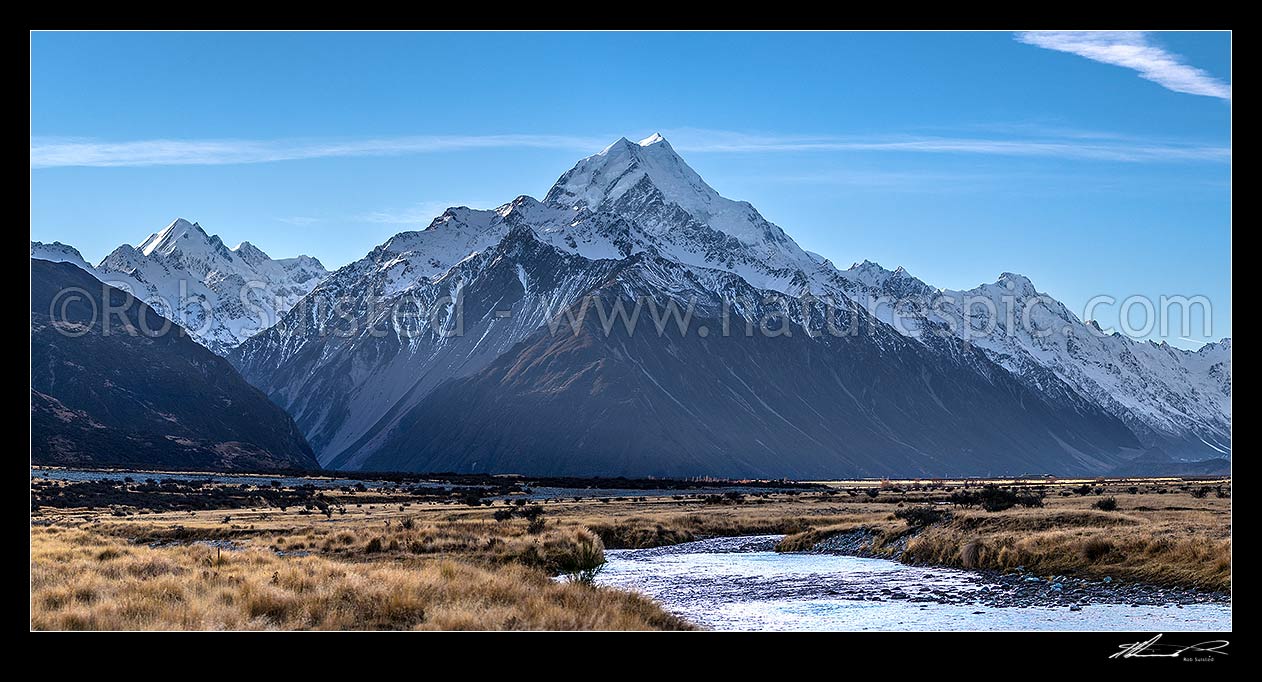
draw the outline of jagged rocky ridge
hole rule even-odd
[[[962,333],[979,325],[961,310],[931,310],[927,302],[943,294],[900,269],[892,272],[868,262],[843,271],[799,246],[748,204],[719,197],[658,135],[637,143],[620,140],[563,175],[542,202],[523,196],[494,210],[451,208],[424,230],[400,234],[324,280],[274,326],[230,351],[242,374],[291,412],[326,466],[341,468],[627,474],[797,476],[1104,473],[1156,448],[1179,457],[1214,457],[1230,451],[1230,341],[1194,353],[1095,333],[1060,305],[1040,298],[1028,280],[1010,274],[971,293],[1016,292],[1017,305],[1036,305],[1035,323],[1064,321],[1071,332],[1057,341],[1005,329]],[[691,334],[606,334],[588,319],[576,332],[552,333],[556,323],[584,301],[633,304],[642,295],[661,303],[699,301]],[[796,302],[808,295],[831,300],[861,334],[807,338]],[[700,337],[694,330],[719,323],[720,301],[737,302],[728,313],[737,329],[779,307],[792,336]],[[399,311],[423,311],[432,323],[399,330]],[[873,301],[874,295],[896,295],[901,319]]]
[[[329,273],[317,259],[307,256],[275,260],[247,241],[230,249],[216,236],[207,234],[199,224],[177,219],[162,230],[151,235],[136,247],[124,243],[94,267],[87,263],[76,249],[57,242],[50,244],[31,242],[31,258],[57,262],[71,262],[113,287],[132,293],[190,332],[190,336],[221,356],[250,336],[271,326]]]
[[[1191,352],[1162,343],[1136,341],[1117,332],[1106,334],[1093,322],[1083,322],[1060,302],[1037,291],[1028,277],[1004,272],[997,282],[965,291],[936,290],[900,269],[891,272],[867,261],[846,271],[852,285],[848,292],[858,301],[897,300],[897,305],[870,306],[871,311],[911,338],[950,334],[969,341],[1010,372],[1041,390],[1055,377],[1123,421],[1146,447],[1179,457],[1221,458],[1231,454],[1231,339],[1209,344]]]

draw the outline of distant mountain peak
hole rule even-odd
[[[1224,350],[1230,352],[1232,347],[1232,337],[1226,337],[1215,342],[1208,342],[1195,352],[1200,353],[1207,353],[1219,350]]]
[[[300,255],[295,257],[280,259],[274,259],[273,262],[278,263],[287,269],[298,267],[308,268],[317,272],[327,272],[327,270],[321,261],[316,257],[305,255]]]
[[[654,189],[666,203],[675,205],[704,225],[749,245],[762,244],[769,241],[782,243],[789,239],[781,230],[768,222],[747,202],[731,200],[722,196],[680,157],[662,135],[656,133],[636,144],[623,137],[596,154],[582,159],[559,179],[546,195],[545,203],[566,208],[587,208],[595,211],[611,209],[621,202],[637,205],[651,201]]]
[[[994,453],[993,466],[1102,472],[1119,463],[1117,452],[1157,443],[1181,452],[1230,452],[1230,351],[1207,349],[1198,357],[1093,334],[1059,302],[1037,298],[1030,279],[1011,272],[966,292],[935,288],[900,267],[890,270],[868,259],[842,270],[820,254],[807,252],[748,203],[724,198],[696,173],[659,133],[637,141],[621,138],[564,172],[540,202],[524,194],[491,210],[449,208],[423,231],[399,233],[329,278],[309,295],[318,300],[440,301],[459,294],[469,302],[462,337],[414,336],[383,344],[373,337],[337,342],[322,331],[336,321],[330,309],[296,308],[278,325],[231,351],[245,374],[294,414],[327,465],[337,468],[496,467],[493,457],[543,467],[532,455],[570,447],[573,442],[614,442],[572,431],[596,421],[573,418],[594,401],[606,415],[628,405],[674,400],[701,384],[687,369],[706,366],[720,346],[642,340],[615,348],[593,336],[559,344],[549,329],[560,314],[592,296],[701,302],[708,315],[748,293],[832,299],[864,333],[821,336],[822,353],[803,355],[808,346],[749,342],[726,368],[758,366],[747,353],[762,352],[809,383],[823,374],[802,361],[839,362],[814,394],[781,392],[810,407],[792,424],[782,401],[748,433],[750,406],[776,390],[759,385],[771,376],[731,383],[725,396],[750,392],[754,398],[690,423],[732,422],[695,442],[697,451],[712,447],[725,432],[747,434],[720,450],[729,454],[754,444],[802,440],[784,452],[820,452],[828,463],[873,429],[863,421],[886,389],[905,415],[904,400],[916,405],[918,417],[954,411],[969,419],[984,415],[975,428],[961,429],[956,418],[924,433],[923,445],[910,446],[926,471],[958,466],[985,451]],[[447,406],[502,394],[510,386],[524,390],[496,406],[494,419],[478,432],[443,431]],[[538,414],[537,397],[576,390],[555,430],[514,430]],[[871,442],[865,471],[876,472],[909,445]],[[605,390],[626,380],[643,383],[612,403]],[[1044,443],[1013,459],[1013,445],[1042,439]],[[657,442],[623,458],[636,467]],[[753,321],[772,308],[756,306],[737,313]],[[365,330],[378,322],[366,308],[355,323]],[[957,457],[943,451],[942,442],[961,436]],[[970,387],[957,401],[941,393],[956,385]],[[707,392],[684,409],[715,404]],[[489,435],[477,455],[463,445]],[[995,302],[994,312],[973,304],[978,296]],[[690,358],[675,371],[660,371],[681,356]],[[821,423],[819,410],[837,409]],[[920,368],[905,375],[907,361]]]
[[[198,224],[179,217],[158,232],[152,234],[136,247],[122,243],[96,266],[87,265],[73,248],[62,245],[50,246],[32,242],[32,259],[72,262],[109,285],[122,289],[163,310],[163,314],[185,327],[193,338],[213,351],[221,354],[276,320],[329,273],[317,259],[307,256],[276,260],[248,241],[243,241],[234,249],[229,249],[217,235],[210,235]],[[250,295],[255,305],[246,307],[241,296]]]
[[[656,132],[649,136],[639,141],[638,146],[645,147],[661,143],[669,144],[664,136],[662,136],[660,132]]]
[[[251,265],[256,265],[260,263],[272,260],[266,253],[259,248],[248,241],[243,241],[236,247],[230,250]]]
[[[1019,287],[1032,286],[1031,280],[1026,276],[1010,272],[1002,272],[997,280],[1002,283],[1008,284]]]
[[[632,144],[629,139],[623,136],[613,142],[605,147],[593,156],[605,156],[620,149],[632,146]]]
[[[208,241],[209,237],[199,224],[182,218],[177,218],[157,233],[152,234],[137,247],[142,255],[149,256],[160,250],[164,252],[174,249],[181,239],[185,239],[192,235],[196,235],[203,241]]]
[[[542,206],[543,204],[529,195],[520,195],[512,201],[495,209],[500,216],[505,217],[512,213],[524,213],[535,210],[538,207]]]
[[[91,265],[87,264],[78,250],[71,246],[55,241],[49,244],[31,241],[31,258],[53,262],[69,262],[87,271],[92,271]]]

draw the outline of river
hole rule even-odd
[[[702,627],[715,630],[910,631],[1153,630],[1170,631],[1231,630],[1230,606],[1221,595],[1181,595],[1167,599],[1161,591],[1137,601],[1134,588],[1113,594],[1099,587],[1066,589],[1078,594],[1045,599],[1040,596],[1054,587],[1032,576],[1026,585],[1021,579],[947,568],[911,566],[889,560],[825,554],[777,553],[771,550],[780,535],[713,539],[643,550],[606,550],[607,563],[596,579],[597,584],[638,591],[660,602],[666,609]]]

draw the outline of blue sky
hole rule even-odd
[[[726,196],[750,201],[803,245],[844,266],[865,259],[906,269],[937,287],[970,288],[1008,271],[1023,273],[1079,314],[1093,296],[1206,296],[1213,304],[1212,329],[1149,335],[1186,348],[1230,334],[1230,33],[1179,33],[1094,35],[985,33],[562,33],[202,33],[34,33],[31,38],[31,239],[72,243],[93,263],[122,242],[137,243],[178,216],[199,222],[230,245],[247,239],[277,258],[307,252],[335,268],[360,257],[401,229],[419,229],[449,204],[491,208],[524,193],[540,198],[562,172],[621,135],[637,140],[659,130],[706,180]],[[1118,304],[1095,308],[1101,325],[1116,325]]]

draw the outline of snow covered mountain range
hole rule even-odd
[[[900,269],[890,271],[868,261],[843,270],[803,248],[749,204],[723,198],[697,175],[659,134],[636,143],[623,138],[564,173],[541,202],[524,195],[491,211],[452,207],[422,231],[401,233],[327,278],[277,324],[229,352],[244,376],[292,413],[324,465],[337,468],[501,470],[545,473],[790,475],[794,476],[977,473],[1102,473],[1154,449],[1188,460],[1230,456],[1230,339],[1192,352],[1099,332],[1016,274],[967,292],[940,291]],[[629,303],[642,299],[695,303],[697,318],[717,329],[726,310],[741,320],[734,327],[756,325],[774,308],[802,342],[763,338],[740,345],[686,334],[642,334],[634,340],[582,327],[565,341],[551,330],[559,316],[592,300]],[[810,338],[811,315],[792,304],[808,296],[831,301],[859,336]],[[403,334],[391,322],[405,303],[451,324],[459,312],[459,335],[427,327]],[[1030,306],[1031,329],[1009,328],[1004,310]],[[350,316],[336,310],[336,301],[356,301]],[[995,309],[977,311],[977,299],[993,300]]]
[[[1084,322],[1058,301],[1037,291],[1028,278],[1004,272],[996,282],[965,291],[935,290],[900,269],[892,273],[868,262],[849,271],[857,289],[871,296],[860,300],[898,299],[900,312],[895,328],[914,338],[926,334],[954,334],[970,341],[1007,370],[1038,387],[1044,374],[1050,373],[1127,424],[1145,446],[1156,447],[1176,456],[1230,456],[1231,432],[1231,339],[1210,343],[1193,352],[1165,344],[1134,340],[1118,332],[1104,334],[1094,322]]]
[[[902,475],[1103,474],[1144,463],[1231,457],[1231,339],[1192,352],[1099,331],[1019,275],[1004,273],[996,282],[961,292],[938,289],[905,272],[864,261],[844,270],[801,246],[748,203],[723,198],[680,158],[664,138],[654,135],[637,143],[623,138],[564,173],[541,201],[523,195],[493,210],[450,208],[423,230],[397,234],[359,260],[328,274],[313,257],[273,260],[246,242],[232,250],[194,224],[179,219],[134,248],[125,244],[93,268],[71,246],[32,243],[32,258],[73,263],[115,286],[175,304],[155,304],[289,412],[324,466],[337,469],[499,471],[545,474],[786,476],[795,478]],[[633,310],[644,301],[690,311],[688,327],[605,325],[604,310]]]
[[[75,248],[56,242],[49,244],[31,242],[31,258],[74,264],[111,286],[129,292],[189,331],[193,338],[220,355],[256,333],[272,325],[329,273],[317,259],[307,256],[275,260],[247,241],[230,249],[216,236],[208,235],[198,224],[179,218],[135,247],[124,243],[94,267],[87,263]]]

